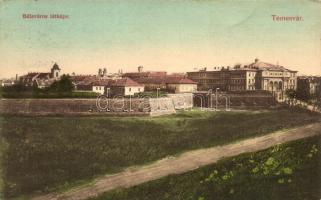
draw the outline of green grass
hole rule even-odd
[[[3,164],[4,192],[7,197],[40,192],[47,192],[59,189],[66,189],[78,181],[86,181],[98,175],[117,172],[128,166],[144,164],[167,156],[177,154],[189,150],[219,145],[246,138],[269,133],[277,130],[289,128],[315,122],[320,119],[320,115],[315,114],[302,110],[287,110],[286,109],[257,112],[204,112],[198,111],[184,112],[174,115],[154,118],[146,117],[58,117],[38,117],[4,116],[1,135],[8,146],[3,152],[4,157]]]
[[[3,163],[2,164],[3,159],[3,151],[4,153],[7,146],[3,137],[0,137],[0,200],[4,198],[3,195],[4,182],[3,175],[3,167],[2,169]],[[2,128],[3,118],[0,114],[0,133],[2,132]]]
[[[273,147],[269,149],[253,153],[248,153],[222,160],[215,164],[211,165],[180,175],[174,175],[126,189],[120,189],[109,192],[90,200],[148,200],[152,199],[163,200],[239,200],[243,199],[250,200],[301,200],[305,199],[310,200],[319,200],[321,196],[321,165],[320,161],[321,157],[321,136],[308,138]]]
[[[142,98],[154,98],[161,97],[165,97],[167,96],[167,92],[163,91],[158,91],[160,92],[154,91],[144,91],[146,92],[137,93],[133,96],[135,97]]]

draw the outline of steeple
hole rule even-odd
[[[59,64],[55,63],[54,64],[51,70],[61,70],[58,65]]]
[[[61,70],[58,65],[57,63],[54,63],[53,67],[51,69],[51,78],[55,78],[55,79],[59,78],[60,74],[60,70]]]

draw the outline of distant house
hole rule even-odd
[[[137,82],[127,77],[120,79],[112,80],[109,85],[111,90],[111,94],[114,95],[125,95],[123,96],[133,95],[139,93],[144,92],[144,85]]]
[[[40,88],[42,88],[49,87],[55,80],[59,79],[60,75],[60,69],[56,62],[51,69],[51,71],[49,72],[32,72],[20,77],[20,82],[26,86],[31,86],[35,85]]]
[[[108,80],[98,80],[92,83],[92,87],[91,87],[93,92],[98,93],[104,95],[102,94],[107,94],[109,96],[111,95],[106,93],[108,93],[110,89],[110,85],[109,85],[111,80],[107,79]]]
[[[76,92],[79,91],[79,92],[86,91],[92,91],[92,89],[93,83],[99,80],[100,80],[100,78],[96,76],[90,75],[72,75],[74,76],[70,76],[70,78],[72,82]]]
[[[12,79],[8,79],[4,80],[1,80],[0,83],[2,87],[5,87],[14,85],[16,81]]]
[[[185,74],[183,73],[167,74],[167,72],[163,71],[143,71],[143,67],[139,65],[138,70],[138,72],[134,72],[126,73],[123,74],[123,77],[128,77],[132,79],[138,83],[144,85],[145,87],[145,91],[154,91],[158,89],[174,93],[192,92],[196,91],[197,85],[197,83],[189,79],[187,79]]]
[[[106,94],[109,96],[113,96],[117,95],[126,96],[133,95],[139,93],[144,92],[144,85],[138,83],[127,77],[128,78],[114,79],[116,80],[109,79],[99,80],[92,83],[92,91],[101,94]]]
[[[142,78],[138,78],[134,80],[139,83],[144,85],[145,87],[145,91],[154,91],[158,89],[165,91],[166,90],[166,86],[165,77],[140,77]]]
[[[175,93],[192,93],[197,91],[197,82],[193,81],[192,80],[187,78],[173,77],[167,77],[165,81],[166,83],[166,87],[168,91],[171,91]]]

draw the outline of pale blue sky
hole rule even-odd
[[[14,0],[8,1],[0,1],[0,78],[13,76],[17,73],[21,75],[30,71],[48,71],[54,61],[59,64],[65,73],[75,72],[80,74],[95,73],[99,67],[105,67],[110,71],[114,72],[121,68],[125,71],[134,71],[138,65],[143,65],[146,70],[189,71],[196,67],[206,66],[210,69],[215,66],[232,65],[237,62],[246,63],[250,62],[256,57],[268,62],[281,64],[305,74],[321,74],[321,3],[308,0],[284,0],[280,1],[266,0],[249,1],[223,0],[175,0],[161,0],[83,1],[70,0],[66,1],[51,0],[25,1]],[[69,15],[70,19],[62,20],[21,19],[23,14],[64,14]],[[302,16],[305,21],[297,22],[273,22],[271,14],[283,16]]]

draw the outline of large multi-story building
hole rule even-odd
[[[236,65],[232,68],[228,67],[222,67],[217,70],[210,71],[206,70],[206,68],[196,72],[187,72],[187,77],[192,80],[198,83],[198,90],[205,90],[214,89],[218,88],[223,91],[234,91],[257,90],[264,90],[271,91],[279,101],[284,100],[284,96],[286,89],[296,89],[297,83],[296,75],[297,71],[290,70],[282,66],[263,62],[260,62],[258,58],[254,60],[256,61],[248,65]]]

